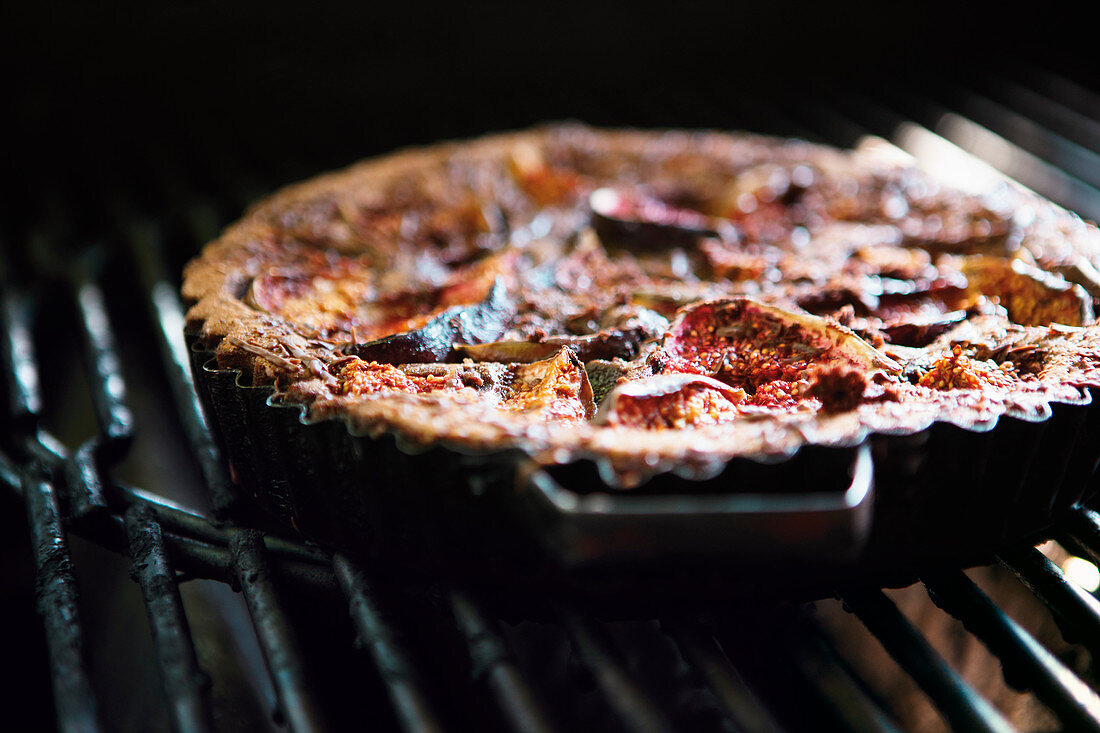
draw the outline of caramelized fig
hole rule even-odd
[[[444,360],[452,353],[455,344],[474,344],[487,342],[500,337],[515,311],[502,282],[499,278],[494,283],[485,299],[477,304],[450,308],[435,316],[420,328],[349,347],[344,352],[367,361],[396,364],[439,361]]]
[[[901,322],[883,325],[878,330],[887,337],[892,344],[913,347],[921,347],[926,346],[954,326],[966,319],[968,311],[962,310],[957,310],[944,313],[940,317],[924,318],[917,318]]]
[[[608,394],[594,420],[594,424],[659,429],[692,427],[719,424],[737,416],[737,406],[747,396],[743,389],[733,388],[715,379],[700,375],[674,373],[663,374],[621,384]]]
[[[736,241],[738,237],[736,227],[729,221],[705,215],[699,212],[674,206],[644,193],[611,188],[600,188],[590,194],[589,203],[594,228],[604,246],[611,249],[618,248],[632,251],[663,250],[692,245],[702,237],[714,237]]]
[[[997,298],[1006,309],[1011,320],[1021,325],[1046,326],[1054,323],[1076,326],[1092,323],[1095,318],[1091,298],[1082,286],[1071,283],[1058,275],[1050,273],[1018,260],[1008,261],[992,257],[974,256],[965,258],[960,269],[969,281],[972,292]]]
[[[555,420],[588,420],[596,413],[592,389],[583,365],[571,349],[563,348],[555,356],[547,360],[517,366],[512,371],[511,381],[505,400],[500,404],[503,409],[529,413],[534,412]]]
[[[898,375],[902,367],[843,326],[819,317],[783,309],[746,298],[738,298],[703,302],[684,309],[662,343],[663,371],[683,372],[710,375],[733,387],[741,387],[753,393],[768,383],[779,382],[792,385],[805,377],[812,369],[828,365],[846,365],[868,372],[880,371]]]
[[[504,341],[471,345],[455,344],[455,353],[460,358],[468,358],[481,362],[530,363],[549,358],[565,347],[573,349],[582,362],[598,359],[634,359],[638,354],[639,346],[646,336],[638,331],[605,331],[596,334],[581,336],[564,336],[550,337],[537,341]]]

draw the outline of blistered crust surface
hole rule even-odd
[[[1094,297],[1100,293],[1100,236],[1093,225],[1009,185],[973,196],[871,151],[843,151],[745,134],[601,131],[572,124],[400,152],[286,188],[256,205],[186,268],[182,295],[192,304],[187,323],[222,368],[239,370],[249,384],[275,386],[279,402],[301,405],[309,420],[342,419],[358,434],[398,433],[403,440],[479,453],[518,448],[547,463],[595,458],[610,480],[630,485],[659,470],[706,476],[734,456],[786,455],[806,443],[850,445],[870,433],[909,433],[941,420],[972,429],[986,429],[1004,415],[1043,420],[1054,402],[1082,402],[1085,387],[1100,385],[1100,327],[1094,326]]]

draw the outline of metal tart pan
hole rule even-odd
[[[238,370],[218,369],[210,351],[192,348],[192,364],[199,391],[239,487],[303,534],[348,550],[369,553],[397,547],[414,547],[427,556],[509,555],[503,564],[520,566],[549,562],[562,567],[647,563],[689,558],[744,560],[780,557],[840,564],[857,556],[868,538],[874,493],[873,465],[866,444],[845,448],[810,447],[772,466],[748,459],[734,459],[719,475],[702,482],[667,475],[654,480],[641,491],[610,491],[580,466],[571,477],[587,485],[563,488],[558,481],[569,472],[537,468],[517,450],[472,456],[438,446],[425,449],[407,444],[392,434],[374,438],[354,434],[340,420],[307,421],[302,406],[281,404],[272,387],[248,385]]]
[[[872,579],[884,585],[906,585],[928,566],[979,563],[1010,542],[1038,535],[1062,512],[1088,500],[1097,490],[1095,475],[1100,456],[1100,415],[1089,398],[1075,404],[1053,403],[1046,418],[1032,421],[1011,417],[972,427],[939,422],[911,435],[874,435],[852,447],[806,446],[790,458],[770,464],[734,458],[718,476],[700,482],[664,473],[637,490],[612,490],[602,483],[595,466],[585,461],[554,468],[538,467],[516,450],[472,456],[441,446],[413,447],[391,434],[375,438],[354,434],[342,420],[307,421],[303,406],[280,403],[272,386],[250,386],[237,370],[218,368],[212,353],[190,338],[195,380],[238,485],[272,513],[307,537],[360,555],[398,555],[407,566],[476,572],[481,578],[565,576],[566,582],[617,594],[605,573],[615,567],[651,588],[674,590],[684,583],[736,574],[746,592],[813,595],[845,583]]]

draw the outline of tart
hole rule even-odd
[[[975,194],[956,190],[874,147],[851,152],[743,133],[609,131],[569,124],[400,152],[287,188],[256,205],[187,266],[183,288],[190,332],[222,367],[275,390],[277,402],[301,406],[307,421],[342,420],[356,435],[397,435],[406,446],[439,446],[474,455],[513,449],[546,466],[593,460],[607,484],[630,487],[667,470],[698,478],[716,474],[732,457],[772,458],[790,455],[804,445],[851,446],[871,435],[915,434],[938,422],[984,430],[1006,416],[1037,422],[1049,416],[1052,404],[1084,404],[1100,378],[1100,327],[1094,326],[1094,297],[1100,293],[1100,236],[1095,227],[1021,189],[1006,185]]]

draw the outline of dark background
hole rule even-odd
[[[1089,83],[1095,80],[1098,64],[1090,22],[1072,10],[1048,3],[1013,12],[1008,4],[768,2],[740,3],[671,2],[653,5],[563,1],[552,3],[299,3],[204,3],[20,4],[0,29],[5,81],[11,83],[9,114],[17,126],[8,151],[19,165],[65,167],[68,154],[77,146],[101,152],[105,161],[136,153],[142,140],[165,140],[176,146],[217,144],[246,151],[274,164],[289,163],[302,174],[398,146],[569,117],[600,124],[769,127],[743,110],[741,100],[761,93],[781,98],[824,83],[869,78],[872,85],[890,85],[900,74],[932,79],[962,75],[979,68],[1026,61]]]

